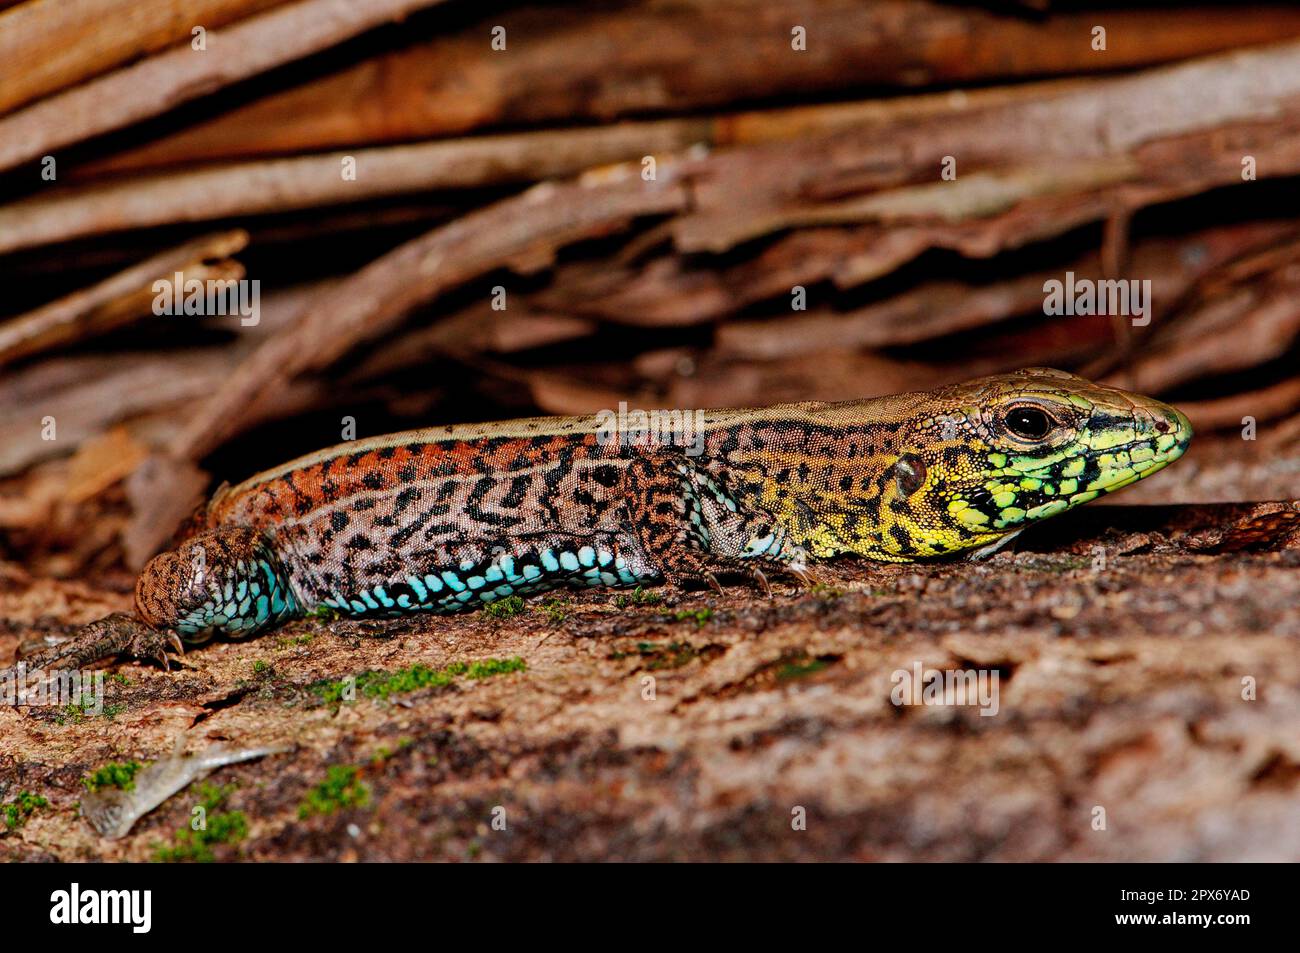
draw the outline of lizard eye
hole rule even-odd
[[[1026,440],[1040,440],[1047,436],[1055,426],[1055,422],[1045,411],[1033,406],[1018,406],[1010,409],[1004,417],[1004,425],[1013,435]]]

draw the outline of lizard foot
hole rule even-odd
[[[101,660],[124,654],[139,658],[157,659],[165,668],[169,668],[168,648],[183,654],[183,646],[176,633],[152,629],[131,616],[121,613],[114,613],[83,627],[79,634],[59,645],[48,648],[22,660],[29,671],[59,668],[82,668]]]

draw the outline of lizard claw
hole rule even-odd
[[[712,572],[706,571],[702,573],[702,575],[709,585],[719,596],[725,593],[720,583],[716,577]]]
[[[816,575],[806,568],[786,567],[788,572],[798,580],[800,584],[807,588],[811,588],[821,583]]]
[[[170,658],[167,650],[172,647],[180,654],[184,654],[183,644],[175,632],[147,629],[142,626],[136,630],[126,651],[137,658],[149,658],[157,660],[165,671],[170,671]]]
[[[766,576],[761,569],[755,567],[750,570],[751,575],[763,591],[768,599],[774,599],[773,590]]]

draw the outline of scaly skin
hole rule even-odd
[[[244,637],[324,605],[357,617],[466,610],[512,594],[528,595],[561,586],[617,586],[702,580],[717,586],[716,572],[743,572],[766,584],[763,567],[808,579],[807,562],[849,553],[883,561],[908,561],[996,547],[1029,525],[1137,481],[1182,456],[1192,434],[1185,416],[1167,405],[1053,370],[1031,369],[933,391],[833,404],[809,403],[705,412],[697,446],[612,439],[598,417],[543,418],[415,431],[345,444],[297,460],[217,492],[177,549],[154,558],[138,579],[135,606],[147,629],[120,616],[101,621],[93,634],[32,663],[85,662],[115,652],[158,655],[174,634],[194,643],[219,634]]]

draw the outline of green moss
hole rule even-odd
[[[827,660],[816,658],[803,661],[794,661],[781,666],[776,673],[776,678],[781,681],[796,679],[817,673],[827,668],[831,664]]]
[[[836,599],[841,597],[845,594],[841,589],[827,585],[823,583],[814,583],[808,590],[809,593],[828,599]]]
[[[74,725],[83,723],[87,718],[98,716],[106,718],[111,720],[126,710],[127,706],[123,703],[106,704],[97,712],[93,710],[95,706],[95,699],[84,696],[80,704],[66,704],[55,717],[56,724],[62,726],[70,724]]]
[[[367,806],[370,800],[370,788],[359,778],[360,768],[348,765],[333,765],[328,768],[325,779],[310,790],[299,807],[299,818],[304,820],[317,815],[328,815],[347,808],[361,808]]]
[[[688,621],[694,622],[697,628],[701,628],[713,618],[713,610],[708,608],[703,608],[695,610],[680,610],[674,616],[674,620],[679,622]]]
[[[632,592],[617,595],[613,603],[619,608],[625,608],[633,606],[651,606],[660,604],[663,600],[659,593],[647,591],[639,584]]]
[[[621,660],[631,657],[638,657],[646,661],[645,668],[649,670],[671,669],[680,667],[699,657],[701,653],[696,647],[687,642],[674,641],[666,644],[647,642],[638,642],[633,651],[616,651],[609,656],[614,660]]]
[[[258,659],[253,662],[252,669],[255,678],[271,671],[271,665],[264,660]]]
[[[489,603],[481,610],[485,616],[498,619],[506,619],[521,614],[525,609],[525,600],[519,596],[510,596]]]
[[[219,787],[205,783],[197,786],[195,792],[203,809],[204,826],[196,831],[188,826],[177,830],[171,846],[159,845],[155,847],[154,858],[159,862],[213,862],[216,858],[213,848],[219,845],[236,843],[248,835],[248,821],[243,811],[219,812],[234,786]]]
[[[82,782],[86,789],[92,793],[107,787],[115,787],[125,791],[132,791],[135,786],[134,777],[143,766],[140,762],[134,761],[126,762],[111,762],[97,769],[89,775],[83,777]]]
[[[568,615],[569,599],[562,597],[554,596],[544,600],[537,608],[551,624],[559,624],[565,621]]]
[[[465,672],[466,676],[472,679],[482,679],[526,670],[526,664],[521,657],[516,656],[508,659],[488,659],[471,663]]]
[[[3,814],[6,831],[12,831],[21,827],[36,810],[48,807],[48,801],[43,797],[35,795],[25,790],[19,792],[12,802],[0,806],[0,810]]]
[[[406,693],[426,688],[450,685],[459,677],[479,679],[526,670],[526,663],[521,657],[506,659],[487,659],[470,663],[456,662],[438,670],[419,664],[393,672],[371,671],[360,674],[355,680],[355,689],[358,696],[388,699],[391,695]],[[337,704],[345,700],[348,680],[315,682],[311,687],[326,703]]]
[[[404,737],[397,739],[395,749],[384,746],[379,747],[371,758],[371,764],[377,766],[381,764],[399,752],[408,748],[415,744],[412,738]]]
[[[279,638],[276,642],[277,648],[287,648],[295,646],[303,646],[309,644],[314,639],[314,633],[307,633],[299,636],[287,636]]]
[[[303,614],[306,618],[326,622],[331,622],[341,618],[341,614],[335,608],[325,605],[321,605]]]

